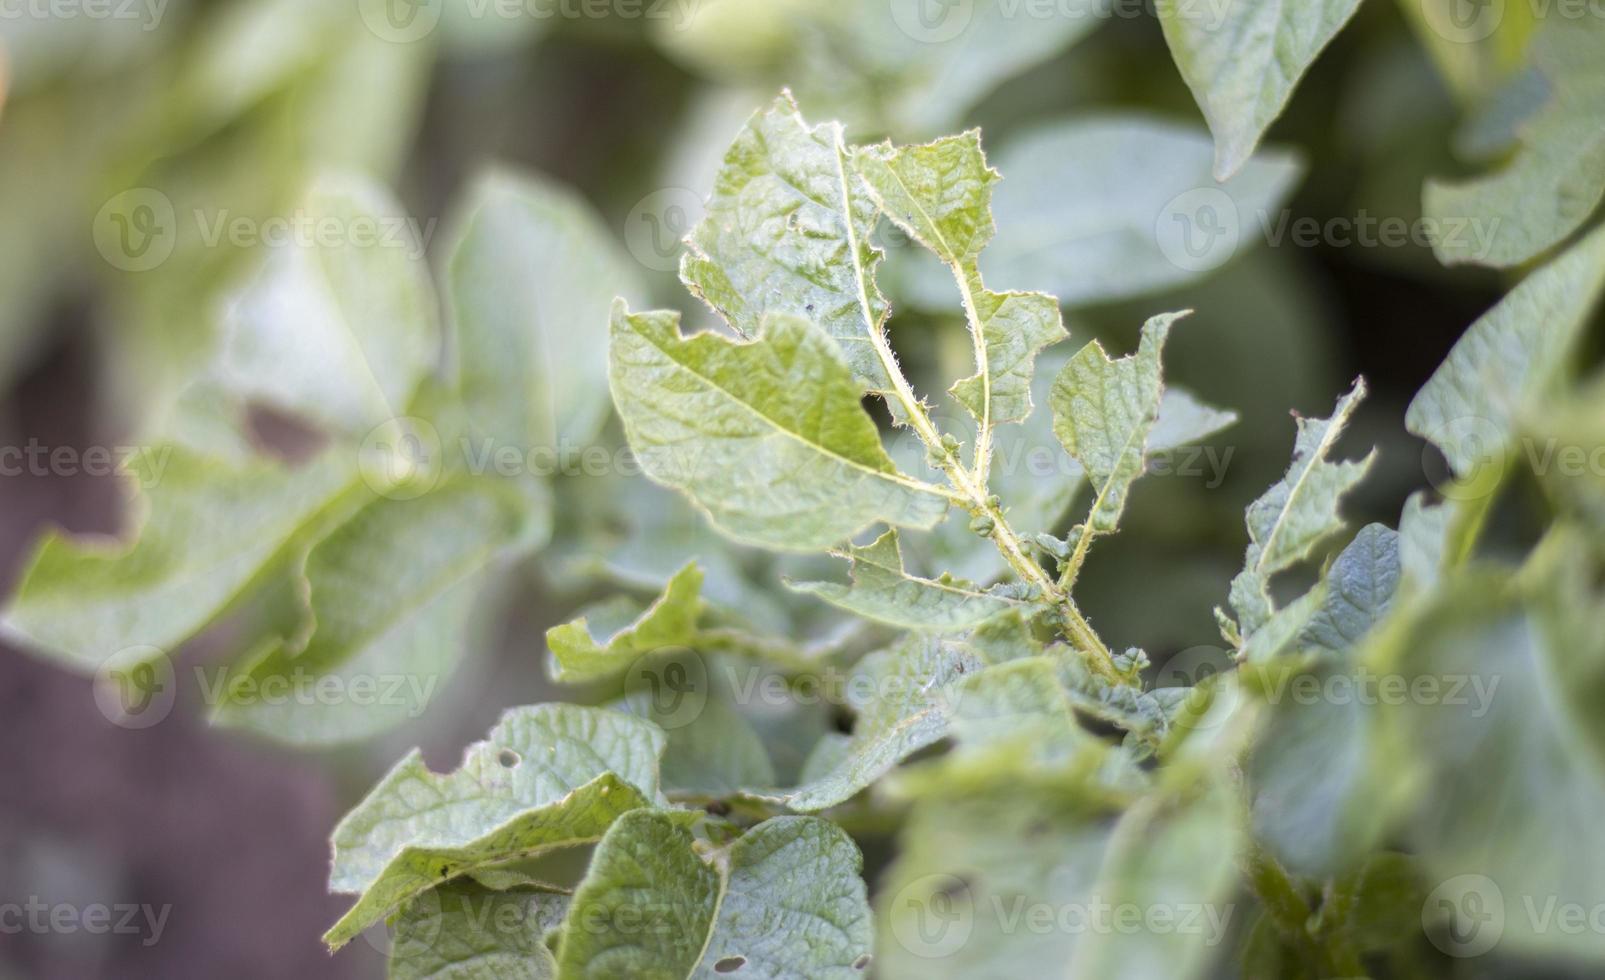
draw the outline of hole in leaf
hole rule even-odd
[[[720,958],[714,965],[714,971],[723,974],[733,973],[741,969],[747,962],[744,956],[737,955]]]
[[[307,464],[327,446],[329,440],[326,434],[302,418],[264,405],[253,404],[247,407],[245,415],[245,429],[252,444],[259,450],[293,467],[298,467]]]
[[[519,765],[521,758],[516,752],[508,749],[503,749],[498,756],[498,762],[505,768],[512,769]]]
[[[853,969],[861,971],[866,970],[872,960],[871,954],[863,954],[854,961],[852,965]]]

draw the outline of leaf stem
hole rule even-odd
[[[982,412],[978,422],[973,468],[977,483],[984,487],[989,485],[992,437],[991,408],[991,385],[990,370],[982,324],[974,299],[973,282],[978,281],[979,273],[974,281],[960,264],[955,263],[950,266],[959,287],[970,332],[973,340],[976,369],[982,385]]]
[[[1001,506],[992,500],[989,490],[990,443],[990,378],[982,332],[970,282],[954,264],[976,348],[977,365],[983,379],[984,407],[977,438],[975,468],[973,473],[946,447],[924,404],[906,380],[886,335],[884,320],[876,317],[870,299],[866,271],[859,262],[860,246],[851,215],[852,199],[842,127],[838,123],[834,130],[838,171],[848,243],[855,265],[859,300],[871,344],[888,378],[892,394],[902,408],[908,423],[940,465],[956,493],[943,494],[975,515],[992,519],[992,540],[1004,558],[1021,579],[1037,587],[1062,613],[1065,635],[1084,653],[1097,673],[1117,682],[1124,680],[1114,665],[1112,655],[1064,589],[1032,558],[1008,522]]]

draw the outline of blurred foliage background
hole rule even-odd
[[[842,118],[854,139],[922,139],[977,125],[1006,181],[999,193],[999,239],[995,286],[1051,290],[1064,298],[1074,345],[1096,336],[1126,351],[1147,314],[1194,307],[1166,357],[1174,380],[1243,419],[1213,446],[1221,467],[1140,484],[1121,539],[1096,553],[1082,579],[1083,605],[1107,637],[1164,656],[1215,637],[1211,612],[1243,555],[1242,507],[1285,468],[1294,412],[1319,414],[1361,373],[1376,391],[1345,446],[1380,445],[1379,469],[1351,507],[1353,521],[1394,520],[1406,494],[1427,482],[1433,462],[1402,426],[1404,406],[1463,331],[1509,284],[1499,271],[1441,265],[1425,245],[1272,244],[1258,225],[1207,269],[1185,270],[1126,240],[1149,238],[1169,197],[1208,184],[1209,136],[1149,9],[1063,1],[1029,17],[1020,5],[981,1],[956,37],[921,36],[915,0],[611,0],[605,3],[367,0],[117,0],[124,15],[26,12],[0,21],[0,444],[125,445],[160,424],[178,389],[212,358],[221,305],[263,262],[263,246],[209,240],[206,223],[225,215],[259,222],[289,209],[315,174],[358,170],[393,186],[422,229],[440,227],[473,177],[492,164],[537,172],[578,190],[633,258],[652,301],[710,323],[674,280],[674,241],[695,222],[724,149],[747,115],[789,86],[811,119]],[[114,936],[0,937],[0,978],[378,976],[383,958],[362,944],[330,961],[316,939],[342,904],[325,896],[326,836],[337,817],[410,744],[444,767],[506,707],[547,698],[540,633],[604,590],[571,569],[598,556],[593,542],[564,542],[560,517],[557,549],[502,581],[475,620],[472,648],[425,718],[358,747],[304,755],[207,728],[192,698],[151,730],[121,731],[96,710],[89,681],[15,654],[0,661],[0,895],[108,896],[174,906],[163,941],[149,946]],[[1372,1],[1317,62],[1247,173],[1231,186],[1271,221],[1371,216],[1417,221],[1425,178],[1475,172],[1478,155],[1456,156],[1511,96],[1531,32],[1520,3],[1493,34],[1475,44],[1446,42],[1432,27],[1436,0]],[[128,526],[121,490],[110,477],[0,476],[0,577],[9,580],[45,526],[112,534]],[[888,276],[898,348],[917,380],[958,377],[969,343],[917,255],[889,237]],[[688,509],[642,488],[611,488],[608,505],[635,522],[603,562],[650,577],[683,562],[704,532]],[[152,189],[172,207],[177,224],[149,269],[107,260],[104,236],[140,234],[117,202]],[[774,591],[774,560],[736,553],[728,570],[712,569],[709,589]],[[763,615],[798,633],[829,627],[788,597]],[[559,516],[595,505],[588,487],[559,488]],[[654,526],[662,556],[629,553],[641,525]],[[569,328],[606,342],[602,317]],[[184,656],[202,664],[218,641],[206,637]]]

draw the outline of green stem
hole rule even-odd
[[[881,322],[876,321],[864,271],[858,270],[858,297],[871,343],[891,385],[891,392],[913,429],[940,466],[958,495],[948,497],[976,515],[990,517],[993,526],[992,537],[1002,556],[1021,579],[1036,586],[1062,612],[1066,636],[1085,654],[1096,673],[1117,682],[1124,680],[1114,666],[1111,653],[1067,594],[1033,558],[1008,523],[1000,505],[992,503],[987,475],[990,461],[989,377],[979,319],[968,282],[959,277],[967,314],[975,338],[978,367],[988,385],[986,404],[977,439],[975,473],[968,470],[959,459],[942,445],[942,436],[903,373]],[[835,133],[840,190],[843,202],[851,202],[844,141],[839,124]],[[850,216],[846,220],[849,249],[856,256],[860,247]]]

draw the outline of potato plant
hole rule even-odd
[[[1244,419],[1166,379],[1167,344],[1196,328],[1191,309],[1151,309],[1124,351],[1077,336],[1063,309],[1195,281],[1186,258],[1209,210],[1180,212],[1179,236],[1031,253],[1010,228],[1063,219],[1040,161],[1097,147],[1140,184],[1157,155],[1187,158],[1226,206],[1266,208],[1285,200],[1303,164],[1260,138],[1359,2],[1159,4],[1156,12],[1178,67],[1214,135],[1213,148],[1151,119],[1110,117],[1041,138],[1013,172],[990,164],[979,128],[921,143],[852,137],[897,128],[806,117],[789,90],[756,109],[720,159],[704,214],[685,238],[674,310],[573,190],[510,168],[482,174],[458,200],[439,269],[383,184],[341,172],[313,181],[300,206],[313,219],[380,230],[381,247],[341,240],[273,250],[221,309],[209,359],[165,406],[155,445],[126,465],[140,487],[138,538],[118,548],[54,533],[36,551],[2,621],[7,635],[97,677],[134,714],[184,642],[227,622],[232,656],[209,700],[215,724],[310,750],[372,738],[424,713],[477,614],[529,566],[593,599],[530,646],[561,696],[510,711],[446,773],[409,753],[333,829],[329,888],[352,903],[323,939],[332,950],[387,928],[391,977],[1411,977],[1443,975],[1494,947],[1519,961],[1605,962],[1605,840],[1605,732],[1597,720],[1605,641],[1605,395],[1589,336],[1605,286],[1600,19],[1545,23],[1531,41],[1545,98],[1497,97],[1479,133],[1505,157],[1491,174],[1425,186],[1427,216],[1486,218],[1486,236],[1431,241],[1438,260],[1508,270],[1505,297],[1475,320],[1403,414],[1446,469],[1387,522],[1353,528],[1343,512],[1379,457],[1353,437],[1366,379],[1329,392],[1330,412],[1278,424],[1291,462],[1245,510],[1242,563],[1215,581],[1219,657],[1158,663],[1088,615],[1089,557],[1125,530],[1134,487],[1176,451],[1209,444]],[[876,117],[947,122],[963,105],[947,79],[913,112],[917,85],[900,76],[831,95]],[[292,466],[262,450],[242,405],[302,421],[322,440]],[[828,47],[754,55],[759,82],[778,69],[817,82],[842,70]],[[963,371],[932,381],[934,322],[963,324]],[[1155,578],[1114,582],[1161,619],[1172,601]],[[1443,72],[1471,93],[1480,75],[1439,44]],[[850,30],[783,5],[798,31]],[[1020,467],[1019,446],[1050,453],[1052,475]],[[998,288],[989,281],[1062,283],[1064,295]],[[344,696],[273,698],[310,680]],[[680,58],[708,58],[695,37],[678,39]],[[608,446],[599,474],[577,458]]]

